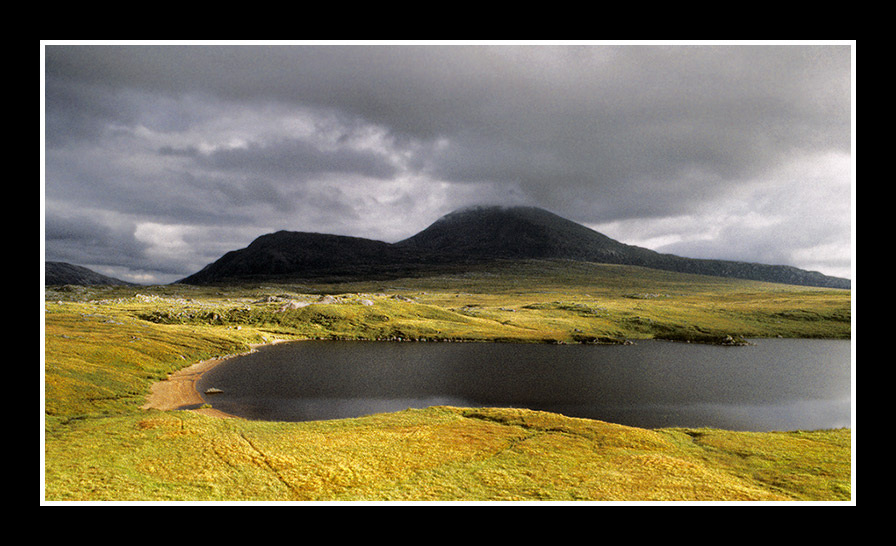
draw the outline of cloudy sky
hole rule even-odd
[[[260,235],[282,229],[353,235],[393,242],[412,235],[454,209],[479,203],[537,205],[621,241],[679,255],[788,265],[851,278],[854,224],[854,43],[337,43],[88,43],[46,42],[42,44],[42,248],[45,259],[73,263],[139,283],[168,283],[192,274],[230,250],[243,248]]]

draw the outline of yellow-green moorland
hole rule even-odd
[[[263,422],[217,417],[205,411],[142,410],[152,384],[199,361],[248,351],[252,345],[278,340],[315,338],[545,342],[617,342],[624,339],[661,338],[710,342],[743,337],[851,337],[851,292],[681,275],[628,267],[575,263],[531,262],[510,268],[491,267],[456,274],[359,283],[285,284],[198,288],[177,285],[121,288],[53,287],[46,289],[44,307],[44,500],[49,501],[267,501],[414,500],[437,501],[529,500],[648,501],[847,501],[851,499],[851,430],[755,433],[705,429],[641,429],[529,410],[437,407],[339,420],[298,423]]]

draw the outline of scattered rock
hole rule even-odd
[[[272,303],[284,301],[284,297],[270,295],[260,299],[253,302],[254,304],[265,303]]]
[[[746,346],[751,344],[745,339],[739,335],[738,336],[726,335],[726,337],[720,341],[720,345],[731,346]]]
[[[277,311],[282,312],[289,310],[297,309],[305,307],[309,305],[309,303],[305,302],[290,301],[281,306]]]

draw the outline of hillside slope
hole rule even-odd
[[[179,282],[198,285],[233,281],[287,279],[352,278],[356,279],[379,275],[400,275],[502,259],[556,259],[639,266],[670,271],[799,285],[849,289],[850,281],[792,267],[729,261],[684,258],[622,243],[589,228],[544,210],[532,207],[473,207],[450,213],[410,238],[392,244],[362,238],[282,231],[260,237],[246,248],[230,252],[217,261]]]
[[[98,273],[85,267],[63,262],[57,262],[51,261],[45,263],[45,285],[49,286],[58,285],[79,285],[84,286],[107,285],[123,286],[133,284],[128,282]]]
[[[324,276],[358,275],[375,266],[384,266],[391,262],[392,246],[387,243],[361,238],[313,233],[281,231],[259,237],[244,249],[231,251],[180,283],[200,285],[235,280],[245,280],[297,276],[316,278]]]

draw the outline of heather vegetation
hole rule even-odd
[[[218,418],[199,411],[142,410],[152,384],[195,362],[248,351],[254,344],[303,339],[583,343],[616,343],[651,338],[714,343],[761,337],[851,337],[851,293],[847,290],[799,287],[579,262],[528,261],[511,267],[483,266],[461,272],[360,282],[301,282],[208,286],[60,286],[46,288],[44,309],[44,499],[49,500],[225,500],[229,501],[294,500],[849,500],[851,496],[851,431],[841,430],[757,433],[702,429],[642,429],[521,409],[436,407],[332,421],[281,423]]]

